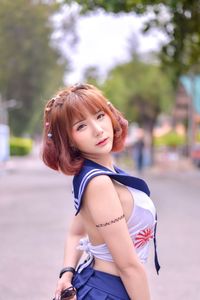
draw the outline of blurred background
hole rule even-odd
[[[52,298],[62,261],[64,238],[71,217],[74,211],[71,195],[71,179],[48,169],[42,164],[40,156],[43,111],[45,103],[59,88],[80,82],[88,82],[100,88],[106,96],[128,119],[130,125],[124,152],[113,154],[116,163],[136,175],[145,178],[149,183],[158,211],[159,224],[158,229],[158,244],[162,269],[158,278],[151,262],[147,266],[152,290],[153,300],[179,300],[198,299],[200,295],[199,269],[200,231],[199,215],[200,207],[200,51],[200,1],[191,0],[173,1],[125,1],[15,0],[0,0],[0,235],[1,239],[0,256],[0,282],[1,298],[14,299],[43,300]]]

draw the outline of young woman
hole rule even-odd
[[[60,273],[60,278],[57,285],[55,299],[60,299],[60,295],[64,290],[69,299],[108,300],[126,300],[130,299],[137,300],[149,300],[150,296],[147,278],[144,265],[147,259],[150,240],[155,237],[156,214],[154,205],[149,197],[149,190],[147,185],[143,180],[130,176],[115,166],[112,160],[112,151],[119,151],[123,149],[127,131],[128,123],[121,114],[102,94],[97,88],[88,84],[78,84],[61,91],[46,104],[44,119],[43,158],[46,165],[67,175],[74,175],[73,186],[74,202],[76,213],[66,239],[63,268]],[[88,254],[87,258],[83,263],[79,263],[84,250]],[[156,251],[155,242],[155,259],[157,271],[159,270]]]

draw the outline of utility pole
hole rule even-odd
[[[17,102],[15,99],[11,99],[7,101],[3,100],[1,94],[0,95],[0,162],[8,161],[10,153],[9,146],[10,131],[9,128],[8,111],[11,107],[12,108],[16,107]]]
[[[195,110],[194,106],[195,96],[195,75],[192,73],[191,72],[190,79],[191,91],[190,102],[188,106],[188,137],[189,155],[190,159],[192,156],[192,151],[194,146],[195,136]]]

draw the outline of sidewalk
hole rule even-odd
[[[3,171],[8,172],[12,172],[16,170],[21,171],[19,170],[30,169],[35,169],[42,168],[44,167],[44,163],[42,161],[38,155],[38,157],[34,155],[28,155],[30,156],[15,157],[11,157],[9,161],[5,162],[1,169]]]
[[[157,163],[153,166],[151,168],[147,169],[144,171],[144,175],[157,177],[157,176],[165,178],[171,178],[175,180],[182,180],[186,181],[189,180],[194,182],[192,183],[198,183],[200,186],[200,169],[195,166],[194,165],[189,158],[181,158],[181,159],[169,161],[157,161]]]
[[[25,156],[11,156],[9,160],[5,162],[0,162],[0,176],[3,174],[10,173],[18,171],[26,170],[43,169],[45,166],[42,160],[39,147],[35,147],[33,151],[34,152],[29,155]]]
[[[200,169],[193,165],[190,159],[186,158],[180,158],[182,159],[168,160],[156,159],[156,163],[152,166],[143,170],[144,174],[155,175],[162,175],[171,176],[179,174],[180,176],[184,176],[189,175],[192,173],[200,177]],[[30,155],[19,157],[11,157],[9,161],[0,164],[0,173],[11,172],[18,170],[18,171],[26,169],[43,169],[45,165],[44,164],[40,155],[38,151]],[[127,170],[127,165],[123,167]]]
[[[29,300],[39,300],[52,299],[59,271],[62,264],[64,242],[66,231],[70,223],[70,219],[74,212],[71,190],[71,178],[58,174],[44,165],[37,155],[32,155],[27,157],[11,158],[4,170],[4,175],[0,176],[0,187],[1,197],[0,206],[1,216],[0,220],[1,234],[1,259],[0,286],[2,299]],[[168,166],[160,164],[148,170],[144,170],[141,176],[147,177],[147,181],[151,189],[152,196],[157,208],[159,221],[157,241],[160,261],[162,268],[159,277],[156,274],[153,263],[153,251],[147,267],[150,280],[153,300],[181,300],[196,299],[200,298],[199,277],[199,257],[200,245],[198,237],[200,233],[199,219],[200,203],[199,198],[200,170],[194,168],[185,162],[181,161],[177,165]],[[11,276],[14,269],[17,275],[12,281]]]

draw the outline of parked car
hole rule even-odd
[[[192,160],[194,164],[198,167],[200,167],[200,144],[198,144],[194,146],[191,153]]]

